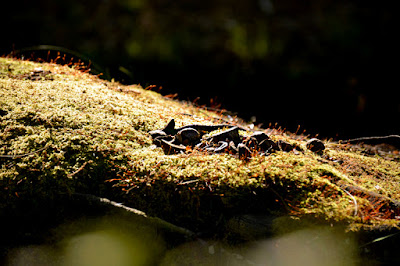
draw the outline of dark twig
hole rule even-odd
[[[375,144],[379,144],[384,143],[392,145],[398,148],[400,148],[400,135],[390,135],[386,136],[382,136],[362,137],[353,139],[345,140],[341,141],[341,143],[349,143],[351,144],[356,143]]]
[[[93,163],[93,161],[91,160],[84,162],[80,168],[79,168],[74,172],[70,174],[68,174],[69,179],[71,177],[72,177],[78,173],[82,170],[83,170],[85,166],[89,163]]]

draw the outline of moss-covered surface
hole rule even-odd
[[[85,193],[110,198],[191,230],[216,232],[232,217],[244,214],[263,214],[278,217],[311,218],[324,223],[344,225],[349,230],[399,227],[400,218],[399,207],[395,203],[400,200],[400,167],[398,151],[387,152],[386,156],[369,155],[355,147],[326,141],[326,149],[323,154],[316,154],[306,149],[305,144],[307,138],[276,130],[268,131],[273,140],[282,139],[302,147],[305,152],[277,152],[267,156],[255,156],[247,161],[240,160],[233,154],[209,154],[193,151],[178,155],[165,155],[161,149],[153,145],[148,131],[163,128],[172,117],[179,126],[195,123],[208,124],[227,122],[244,124],[236,119],[195,107],[190,104],[170,99],[136,85],[125,86],[115,82],[108,82],[66,66],[51,64],[41,64],[0,57],[0,209],[14,208],[22,200],[51,199],[60,194]],[[370,192],[379,197],[370,197]]]

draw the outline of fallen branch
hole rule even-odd
[[[108,199],[89,194],[73,193],[70,198],[66,198],[66,204],[74,202],[78,203],[83,206],[87,206],[96,210],[100,212],[104,212],[108,214],[123,215],[130,218],[132,223],[144,224],[156,228],[157,232],[163,232],[170,235],[172,234],[176,240],[177,237],[187,240],[192,240],[196,239],[196,235],[194,233],[187,229],[170,223],[157,217],[153,217],[149,216],[145,213],[139,210],[134,208],[128,207],[120,203],[115,202]]]

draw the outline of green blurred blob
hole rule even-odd
[[[322,265],[327,266],[339,265],[346,266],[357,265],[358,258],[356,250],[356,246],[354,240],[348,235],[333,230],[327,227],[315,228],[296,231],[276,238],[260,241],[250,249],[246,256],[252,261],[257,264],[264,265],[278,265],[317,266]]]
[[[245,25],[235,22],[234,21],[230,27],[230,39],[228,45],[232,52],[238,56],[243,59],[260,59],[266,57],[268,53],[269,44],[268,43],[266,25],[261,24],[254,28],[249,31]]]
[[[150,251],[141,242],[138,238],[127,237],[117,232],[109,230],[111,231],[98,231],[77,236],[69,240],[65,250],[64,261],[64,265],[87,266],[95,265],[100,266],[117,265],[122,266],[127,265],[144,265],[149,261]]]
[[[342,231],[327,227],[314,227],[309,229],[300,230],[285,234],[276,237],[245,244],[241,246],[229,246],[214,241],[204,242],[199,241],[187,243],[167,252],[160,265],[165,266],[196,265],[230,265],[234,266],[249,265],[282,266],[294,265],[297,266],[331,266],[338,265],[345,266],[360,265],[360,259],[358,256],[356,243],[353,238]]]

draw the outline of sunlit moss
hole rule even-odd
[[[224,123],[228,119],[222,115],[197,108],[189,104],[165,98],[158,94],[135,85],[125,86],[115,82],[108,82],[65,66],[37,63],[0,58],[0,154],[8,157],[2,157],[0,175],[1,207],[11,204],[19,198],[40,196],[49,197],[58,193],[83,192],[120,200],[132,206],[175,223],[196,229],[210,225],[223,214],[228,215],[250,212],[307,217],[312,216],[324,220],[369,226],[385,223],[395,227],[398,223],[394,218],[380,220],[359,211],[355,215],[355,209],[368,210],[368,200],[344,192],[340,185],[353,185],[398,200],[400,193],[399,179],[400,173],[399,163],[350,151],[342,150],[340,145],[328,143],[323,155],[314,154],[305,148],[305,140],[294,139],[288,134],[270,135],[273,140],[282,139],[303,148],[304,152],[277,152],[267,156],[258,155],[247,161],[240,160],[233,154],[207,154],[198,150],[178,155],[165,155],[161,149],[152,144],[148,131],[163,128],[172,117],[178,126],[195,123],[202,124]],[[24,76],[38,67],[51,72],[51,77],[33,81]]]

